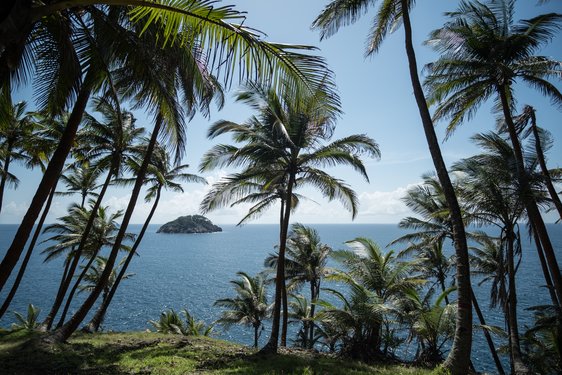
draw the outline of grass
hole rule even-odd
[[[369,365],[358,362],[338,359],[327,355],[290,349],[282,350],[281,354],[262,356],[249,348],[228,342],[204,337],[190,337],[143,332],[87,334],[78,333],[70,339],[68,344],[45,344],[40,333],[16,332],[0,332],[0,374],[192,374],[368,374],[391,375],[429,375],[431,371],[422,369],[397,365]]]

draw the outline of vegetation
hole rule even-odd
[[[254,350],[235,344],[206,337],[182,336],[157,333],[105,333],[90,335],[76,333],[67,345],[45,345],[40,340],[40,336],[22,332],[3,334],[0,338],[0,369],[5,373],[33,374],[39,372],[47,374],[70,372],[80,374],[105,374],[128,373],[175,374],[197,373],[210,374],[276,374],[287,373],[296,374],[325,373],[342,374],[421,375],[430,374],[430,371],[398,364],[390,365],[369,365],[354,361],[344,361],[332,356],[287,349],[277,355],[257,356]],[[29,342],[30,337],[34,339],[31,345],[22,345]]]
[[[14,165],[41,170],[41,179],[21,222],[0,263],[1,318],[6,315],[39,246],[47,262],[62,257],[59,286],[44,321],[39,322],[40,309],[29,303],[26,314],[14,312],[16,323],[8,330],[0,330],[0,373],[368,373],[425,374],[423,367],[435,368],[435,373],[466,374],[476,365],[471,360],[473,335],[483,332],[498,373],[505,375],[508,362],[512,374],[556,374],[562,372],[562,273],[542,213],[552,210],[562,217],[559,187],[562,170],[549,168],[546,157],[555,138],[538,124],[536,110],[529,105],[518,106],[519,88],[525,84],[561,107],[562,62],[538,54],[562,29],[562,14],[550,13],[515,21],[515,0],[463,0],[431,34],[427,42],[438,54],[435,62],[425,65],[423,86],[416,59],[411,16],[414,0],[330,0],[312,24],[324,40],[375,8],[375,18],[368,37],[366,56],[377,54],[389,33],[401,27],[414,97],[435,171],[423,175],[420,183],[408,190],[402,200],[413,213],[398,224],[409,232],[382,249],[374,239],[363,237],[348,240],[346,249],[331,249],[312,227],[292,222],[307,189],[316,189],[328,201],[337,200],[356,218],[359,200],[354,188],[327,169],[349,166],[369,183],[367,158],[380,158],[379,145],[367,134],[352,134],[333,140],[337,121],[343,111],[332,71],[311,46],[269,43],[261,32],[246,26],[244,12],[212,0],[54,1],[7,1],[0,8],[0,215],[8,189],[16,189],[22,177]],[[278,209],[279,237],[275,251],[264,259],[264,271],[254,275],[235,269],[234,295],[215,301],[221,317],[211,324],[197,319],[187,311],[164,310],[158,319],[148,321],[157,332],[97,334],[122,281],[133,275],[126,273],[138,250],[165,191],[184,193],[183,183],[207,183],[182,162],[187,150],[186,127],[196,114],[208,119],[214,105],[220,109],[231,85],[241,85],[235,100],[250,107],[254,114],[242,124],[223,119],[209,126],[208,138],[230,135],[233,142],[215,145],[202,157],[200,171],[228,168],[227,174],[212,185],[199,205],[203,213],[238,204],[250,207],[238,224],[257,218],[271,207]],[[434,124],[447,120],[446,138],[461,124],[472,121],[480,106],[493,99],[496,129],[471,137],[480,152],[445,166]],[[522,325],[517,283],[519,265],[533,255],[521,251],[525,229],[535,246],[550,303],[525,307],[535,315],[532,324]],[[252,329],[254,350],[205,337],[236,324]],[[142,192],[151,206],[138,235],[129,233],[129,224]],[[126,186],[131,190],[125,210],[112,211],[108,198],[109,189]],[[76,197],[65,214],[46,226],[47,217],[61,195]],[[12,102],[20,86],[31,87],[38,104],[33,112],[25,102]],[[484,313],[472,287],[476,284],[490,288]],[[485,323],[490,309],[499,309],[505,323],[501,328]],[[491,225],[497,229],[497,237],[471,229]],[[259,337],[270,324],[266,345],[258,351]],[[145,111],[150,122],[137,124],[135,111]],[[75,296],[80,291],[85,297],[79,304]]]

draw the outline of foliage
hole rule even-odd
[[[12,327],[13,330],[24,330],[31,331],[35,329],[39,325],[38,321],[38,317],[41,311],[37,306],[36,308],[33,304],[29,304],[27,310],[27,315],[25,316],[18,312],[14,312],[15,317],[18,322],[13,324]]]
[[[212,325],[208,325],[203,321],[197,321],[194,316],[189,313],[187,309],[181,310],[186,320],[182,320],[179,314],[172,309],[162,312],[159,321],[149,320],[149,322],[157,331],[157,332],[169,334],[176,334],[186,336],[211,336],[214,326]]]
[[[534,325],[525,332],[522,338],[522,348],[524,357],[534,372],[542,374],[558,374],[562,372],[562,322],[557,307],[548,305],[536,306],[528,309],[534,312]]]
[[[428,370],[397,364],[368,364],[347,360],[343,361],[337,358],[320,353],[305,352],[293,350],[275,355],[256,356],[254,350],[235,344],[206,337],[189,337],[156,333],[140,332],[89,334],[77,333],[64,345],[44,346],[39,339],[30,341],[30,334],[19,331],[0,335],[0,368],[5,373],[51,373],[98,374],[135,373],[150,372],[154,374],[168,374],[175,375],[195,373],[210,374],[297,374],[310,373],[344,375],[350,374],[363,375],[376,373],[382,375],[430,375]]]

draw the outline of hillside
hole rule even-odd
[[[0,334],[0,373],[5,374],[145,374],[340,374],[428,375],[431,371],[395,365],[387,365],[371,366],[351,361],[344,361],[322,354],[293,350],[285,350],[279,355],[258,356],[252,349],[224,341],[202,337],[191,337],[143,332],[88,334],[76,334],[66,345],[51,345],[43,343],[39,334],[31,335],[21,332]]]

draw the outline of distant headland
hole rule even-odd
[[[182,216],[161,226],[157,231],[157,233],[206,233],[221,232],[222,228],[218,226],[213,224],[210,220],[203,216],[199,215],[189,215],[187,216]]]

